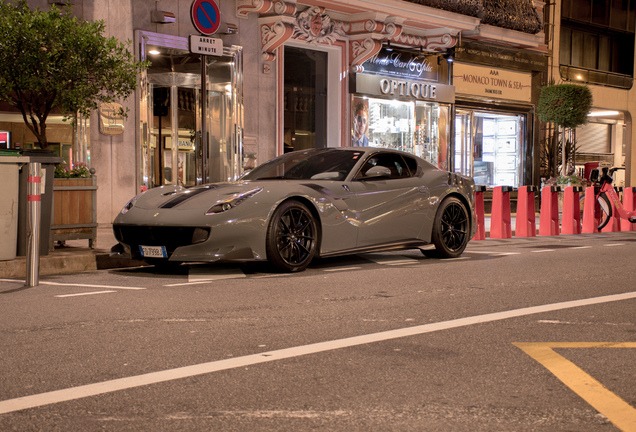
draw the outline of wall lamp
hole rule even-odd
[[[385,44],[384,45],[385,50],[391,52],[389,51],[393,51],[393,48],[391,44],[390,40],[387,40]]]

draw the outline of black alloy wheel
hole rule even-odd
[[[470,226],[469,214],[466,208],[459,199],[452,197],[447,197],[441,204],[436,215],[433,226],[432,237],[432,241],[436,249],[437,255],[444,258],[455,258],[460,256],[465,249],[469,240]]]
[[[267,258],[278,269],[287,272],[295,272],[304,270],[309,264],[315,255],[317,246],[317,225],[310,211],[304,204],[294,200],[285,202],[277,208],[272,217],[267,234]]]

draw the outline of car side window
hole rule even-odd
[[[391,173],[389,178],[392,179],[404,178],[412,176],[415,171],[410,169],[401,155],[393,153],[379,153],[371,156],[365,163],[356,177],[358,179],[364,178],[366,172],[371,168],[378,166],[384,167],[389,169]]]

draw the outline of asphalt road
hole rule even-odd
[[[303,273],[287,275],[270,272],[263,264],[189,266],[164,272],[150,267],[41,278],[40,286],[26,289],[19,280],[0,280],[0,431],[312,431],[636,431],[636,286],[633,272],[636,255],[636,232],[471,242],[465,254],[457,260],[440,260],[409,250],[318,261]]]

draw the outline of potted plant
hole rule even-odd
[[[89,239],[89,248],[94,248],[97,233],[96,210],[96,198],[97,186],[93,168],[89,170],[85,163],[74,163],[71,168],[63,163],[56,166],[53,190],[53,211],[52,242],[59,241],[62,245],[66,240]]]
[[[575,84],[556,84],[552,83],[541,88],[537,109],[539,119],[545,123],[552,123],[555,127],[548,127],[542,150],[542,163],[552,177],[557,174],[559,161],[561,161],[560,174],[565,176],[573,173],[574,169],[575,147],[575,136],[573,131],[576,127],[587,123],[587,116],[592,104],[592,96],[591,91],[587,86]]]

